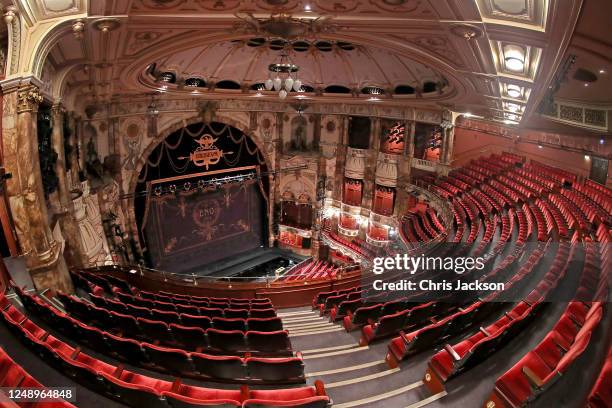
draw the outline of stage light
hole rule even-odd
[[[191,183],[189,182],[185,182],[183,186],[184,190],[186,191],[190,191],[191,187]]]
[[[541,149],[544,147],[542,145],[538,145],[538,148]]]
[[[605,141],[602,137],[599,142],[601,146],[602,145],[606,142]]]
[[[176,185],[172,184],[169,186],[169,190],[171,193],[175,193],[177,189]]]
[[[584,159],[588,161],[589,159],[590,161],[590,156],[589,155],[585,155],[584,158]]]
[[[129,272],[131,274],[136,274],[137,272],[138,271],[134,269],[130,269]]]

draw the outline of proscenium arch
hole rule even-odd
[[[201,116],[196,115],[186,119],[180,119],[174,122],[158,134],[147,146],[140,154],[136,166],[131,175],[128,186],[128,191],[135,194],[139,176],[149,156],[156,147],[172,134],[188,126],[202,122]],[[215,117],[215,122],[225,124],[233,127],[239,130],[254,143],[262,156],[269,172],[274,169],[267,154],[262,141],[250,128],[241,122],[225,116],[219,112]],[[132,193],[127,201],[127,215],[130,225],[132,236],[141,252],[142,248],[136,220],[135,207],[135,199]],[[271,195],[273,191],[273,175],[269,173],[268,177],[269,193],[268,206],[267,210],[268,216],[268,234],[272,234],[271,227],[271,215],[273,199]]]

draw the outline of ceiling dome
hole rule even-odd
[[[443,98],[449,94],[452,88],[447,79],[438,72],[423,64],[385,49],[355,44],[344,41],[325,40],[307,41],[302,39],[289,42],[281,39],[268,40],[259,37],[249,39],[229,41],[195,47],[170,54],[156,61],[150,61],[149,67],[142,70],[141,83],[153,89],[175,92],[193,92],[196,83],[202,86],[206,84],[212,88],[216,88],[215,84],[231,82],[240,85],[232,88],[255,92],[264,90],[261,85],[268,77],[268,65],[278,61],[282,52],[287,52],[293,63],[299,67],[298,76],[304,85],[303,91],[312,90],[319,93],[345,93],[356,97],[374,95],[406,97]]]

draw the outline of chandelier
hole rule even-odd
[[[298,78],[297,73],[299,71],[299,67],[295,64],[293,62],[285,50],[283,50],[278,61],[269,65],[268,68],[268,79],[263,83],[266,90],[270,91],[273,89],[277,91],[280,99],[285,99],[290,91],[300,92],[302,85],[302,81]]]

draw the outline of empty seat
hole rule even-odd
[[[242,331],[226,331],[214,329],[208,329],[206,332],[208,340],[209,346],[213,350],[229,352],[243,352],[248,350],[246,339]]]
[[[228,308],[224,310],[224,317],[227,318],[236,318],[245,319],[249,317],[249,310],[247,309],[236,309]]]
[[[212,327],[212,322],[210,317],[206,316],[200,316],[185,314],[180,314],[180,318],[184,326],[195,327],[202,328],[200,329],[206,330]],[[174,322],[177,323],[179,322]]]
[[[216,317],[212,319],[212,325],[215,329],[224,330],[235,330],[246,331],[246,321],[242,318],[224,318]]]
[[[135,317],[130,315],[125,315],[115,312],[111,312],[114,322],[114,327],[119,329],[125,336],[133,338],[142,336],[142,333]]]
[[[186,408],[209,407],[222,408],[241,407],[242,395],[240,390],[206,389],[208,388],[190,386],[182,384],[176,390],[168,391],[161,393],[171,408]]]
[[[167,324],[161,321],[157,321],[140,318],[138,318],[137,321],[144,336],[144,338],[151,342],[159,341],[159,342],[167,344],[171,344],[175,341]]]
[[[198,307],[193,305],[177,304],[176,307],[177,312],[180,314],[200,315],[200,312]]]
[[[266,308],[264,309],[251,309],[250,312],[249,316],[253,318],[265,318],[276,317],[276,310],[272,308]]]
[[[167,408],[166,404],[161,398],[163,391],[169,390],[171,384],[163,388],[158,386],[168,382],[160,380],[150,384],[139,384],[128,382],[105,373],[100,373],[105,382],[110,393],[125,404],[134,407],[161,408]]]
[[[157,320],[159,320],[168,323],[168,324],[173,323],[180,323],[180,319],[178,314],[176,312],[172,311],[165,311],[154,309],[152,310],[151,311],[152,319]]]
[[[267,382],[295,382],[304,380],[304,365],[301,358],[262,358],[252,357],[245,360],[249,377],[253,380],[259,380]]]
[[[255,408],[272,407],[277,407],[281,406],[286,407],[315,408],[326,408],[330,402],[330,398],[326,396],[321,383],[317,380],[316,384],[317,388],[313,387],[306,387],[290,389],[274,390],[251,390],[249,393],[249,399],[243,402],[243,407]]]
[[[272,317],[268,318],[251,318],[247,319],[247,329],[251,331],[255,331],[266,332],[283,330],[282,320],[277,317]]]
[[[205,316],[210,318],[211,319],[215,317],[224,317],[224,314],[223,309],[219,308],[207,307],[199,307],[199,313],[201,316]]]
[[[287,331],[264,332],[248,331],[246,335],[249,351],[271,354],[292,354],[291,345]]]
[[[138,318],[139,317],[147,319],[151,319],[152,317],[150,308],[145,307],[141,306],[136,306],[131,304],[127,304],[127,308],[128,314]]]
[[[155,304],[155,308],[159,310],[170,311],[176,311],[176,307],[174,303],[160,301],[156,301]]]
[[[147,364],[149,363],[148,357],[143,351],[139,342],[132,339],[125,339],[111,334],[107,334],[106,339],[110,349],[112,350],[117,357],[134,365]]]
[[[146,343],[142,343],[142,347],[147,355],[150,362],[159,368],[161,368],[175,375],[191,375],[195,374],[195,370],[191,361],[189,354],[183,350],[167,348]]]
[[[191,356],[193,363],[197,372],[202,376],[213,379],[230,380],[243,380],[247,378],[247,373],[246,368],[241,358],[236,356],[216,356],[198,353],[192,353]]]
[[[207,343],[205,330],[199,327],[188,327],[176,324],[170,324],[169,327],[177,344],[188,350],[200,350],[207,347]]]

